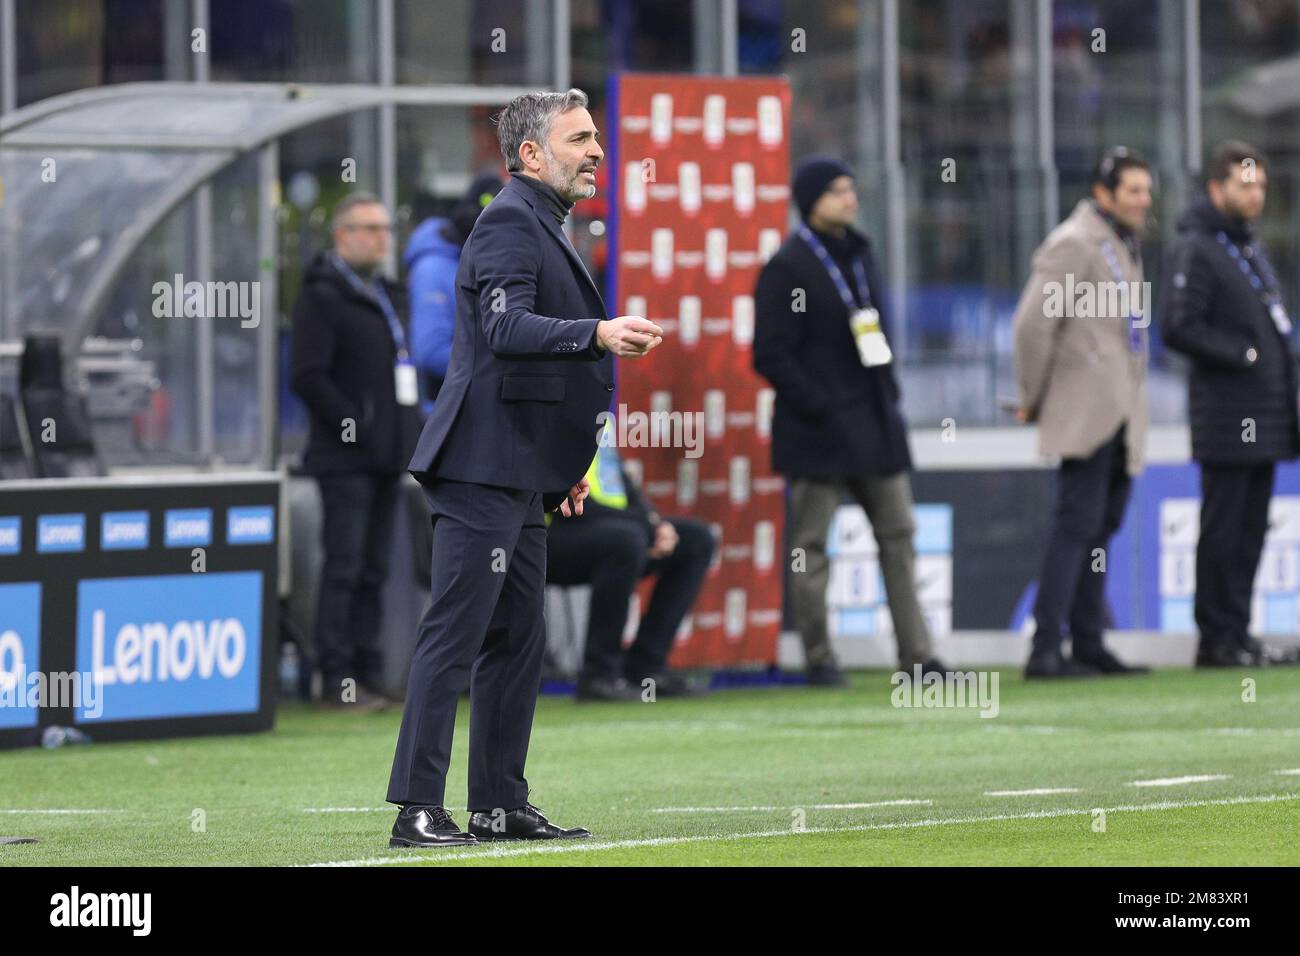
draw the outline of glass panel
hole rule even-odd
[[[425,0],[395,0],[397,75],[398,83],[536,84],[550,88],[553,75],[551,4],[547,2],[520,3],[516,0],[440,0],[435,4]]]
[[[68,323],[88,290],[89,283],[123,236],[129,236],[143,214],[173,185],[200,164],[214,160],[214,155],[200,152],[165,154],[127,150],[32,150],[7,147],[0,150],[0,181],[4,182],[5,200],[0,206],[0,272],[9,334],[20,334],[33,326],[60,327]],[[52,170],[53,183],[42,177]]]
[[[42,0],[15,3],[16,58],[17,78],[16,102],[19,107],[54,95],[100,84],[163,79],[164,72],[163,55],[163,0]]]
[[[1206,161],[1217,142],[1230,138],[1246,140],[1265,152],[1270,160],[1266,208],[1257,227],[1284,289],[1284,298],[1293,316],[1300,310],[1300,241],[1300,178],[1295,169],[1295,157],[1300,148],[1296,130],[1300,129],[1300,64],[1295,57],[1300,50],[1300,3],[1238,4],[1200,3],[1203,94],[1203,142]]]
[[[368,0],[219,0],[211,3],[209,18],[211,34],[211,79],[234,81],[279,81],[337,83],[373,82],[377,78],[374,7]]]
[[[1033,247],[1042,237],[1043,181],[1036,168],[1034,147],[1035,86],[1033,74],[1031,5],[1000,0],[899,4],[901,145],[906,185],[906,269],[908,280],[904,303],[904,403],[911,425],[936,427],[950,415],[965,424],[1005,423],[998,410],[998,397],[1013,393],[1009,324]]]
[[[1055,133],[1055,161],[1058,169],[1060,218],[1068,216],[1078,201],[1088,196],[1092,169],[1104,151],[1119,144],[1139,150],[1151,164],[1155,183],[1151,221],[1143,244],[1144,278],[1150,282],[1156,319],[1161,307],[1163,265],[1168,242],[1176,233],[1175,222],[1187,202],[1189,181],[1186,173],[1183,80],[1183,4],[1166,0],[1138,6],[1119,0],[1059,0],[1054,4],[1053,65]],[[1153,423],[1180,423],[1186,420],[1186,388],[1183,373],[1162,344],[1157,320],[1151,328],[1151,368],[1147,383]]]

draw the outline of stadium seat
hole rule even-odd
[[[103,476],[107,473],[95,447],[85,397],[68,391],[64,381],[60,338],[50,333],[35,333],[26,338],[19,372],[19,394],[37,476],[47,478]]]

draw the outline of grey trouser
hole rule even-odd
[[[804,571],[792,570],[790,577],[793,615],[804,644],[807,666],[836,665],[827,630],[827,592],[830,566],[826,546],[832,518],[845,490],[863,507],[874,531],[888,603],[898,644],[900,669],[910,670],[914,664],[926,662],[932,656],[930,636],[916,594],[913,503],[908,472],[904,471],[888,476],[869,475],[847,479],[792,479],[789,535],[790,549],[802,549]]]

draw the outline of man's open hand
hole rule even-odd
[[[570,517],[583,514],[583,501],[588,495],[590,491],[589,481],[584,477],[570,489],[568,497],[562,501],[558,510],[566,517]]]
[[[640,316],[621,316],[611,320],[603,320],[598,323],[596,331],[597,344],[601,347],[621,358],[638,358],[643,356],[662,342],[663,329],[652,322]]]

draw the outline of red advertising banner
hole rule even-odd
[[[789,85],[782,79],[636,74],[611,77],[608,115],[616,120],[607,160],[613,175],[607,305],[611,315],[643,315],[664,328],[664,342],[647,360],[621,363],[613,418],[620,428],[619,452],[654,508],[665,516],[690,516],[709,524],[716,542],[714,561],[695,607],[679,631],[670,663],[678,667],[774,663],[781,620],[784,481],[771,471],[770,429],[773,395],[770,386],[752,370],[753,294],[760,268],[785,237],[789,205]],[[639,589],[628,623],[629,638],[654,586],[650,579]]]

